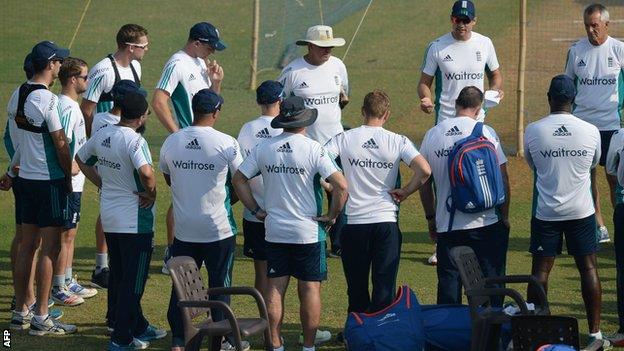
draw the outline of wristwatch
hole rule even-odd
[[[255,209],[250,211],[251,215],[255,216],[261,209],[260,205],[259,207],[258,205]]]

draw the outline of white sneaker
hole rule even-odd
[[[71,292],[65,285],[60,287],[53,287],[52,289],[51,296],[55,303],[61,306],[77,306],[84,303],[84,299],[80,296]]]
[[[316,345],[327,342],[331,340],[331,333],[330,331],[322,330],[318,329],[316,332],[314,343]],[[301,333],[299,339],[299,345],[303,345],[304,341],[303,333]]]
[[[434,266],[437,265],[437,254],[434,252],[428,259],[427,261],[429,264]]]
[[[220,351],[235,351],[236,349],[234,345],[230,344],[230,342],[226,340],[225,339],[222,343]],[[242,351],[246,351],[250,350],[250,343],[244,340],[241,341]]]
[[[97,295],[97,289],[93,288],[88,288],[83,286],[77,282],[76,276],[75,275],[67,285],[67,289],[74,294],[83,298],[83,299],[90,298],[96,295]]]
[[[143,341],[139,339],[135,338],[133,338],[132,345],[133,345],[135,350],[141,350],[146,349],[149,347],[150,343],[146,341]]]
[[[75,325],[65,324],[62,323],[49,317],[40,323],[35,316],[31,320],[29,334],[35,336],[42,336],[50,334],[55,335],[62,335],[75,333],[77,331],[77,327]]]
[[[611,241],[608,230],[606,226],[600,226],[598,229],[599,239],[599,243],[606,243]]]

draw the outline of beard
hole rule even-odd
[[[146,130],[146,125],[144,122],[144,124],[137,128],[136,131],[138,133],[142,135],[144,135],[144,134]]]

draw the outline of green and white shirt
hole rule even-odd
[[[87,141],[84,118],[78,103],[69,97],[61,94],[59,97],[59,105],[61,113],[61,123],[62,125],[69,143],[71,155],[72,155],[72,161],[78,151]],[[84,187],[85,178],[84,173],[80,172],[76,175],[72,176],[72,184],[73,192],[82,192]]]
[[[8,106],[8,113],[10,121],[9,126],[13,125],[16,129],[13,140],[17,139],[15,152],[11,162],[20,166],[19,178],[34,180],[48,180],[61,179],[65,177],[57,157],[56,149],[49,133],[63,129],[60,117],[61,113],[58,101],[58,97],[47,89],[38,89],[29,94],[24,105],[24,112],[31,124],[37,127],[46,127],[48,132],[36,133],[16,128],[15,117],[17,112],[18,94],[13,94]]]
[[[200,58],[194,58],[190,56],[182,50],[174,54],[166,63],[160,79],[155,88],[167,92],[170,96],[177,120],[180,128],[184,128],[192,124],[193,119],[192,108],[192,98],[199,90],[210,88],[212,84],[207,74],[207,67],[204,60]]]
[[[447,33],[430,43],[426,50],[423,64],[421,68],[422,72],[435,78],[435,101],[436,123],[437,124],[449,118],[455,117],[455,101],[461,90],[467,86],[475,86],[484,92],[485,71],[494,71],[499,69],[499,64],[493,44],[489,38],[473,31],[469,40],[465,41],[456,40],[451,33]]]
[[[618,183],[616,187],[616,204],[624,204],[624,133],[624,129],[619,129],[612,137],[606,159],[606,171],[610,174],[617,177]]]
[[[115,82],[115,73],[111,61],[107,56],[90,69],[88,76],[88,84],[87,89],[83,94],[84,99],[97,103],[96,112],[105,112],[110,110],[113,106],[113,101],[99,101],[102,94],[110,92]],[[118,64],[116,64],[121,80],[130,80],[134,81],[134,76],[130,67],[123,67]],[[139,61],[134,60],[131,62],[140,80],[141,77],[141,66]]]
[[[605,43],[599,46],[592,45],[587,38],[582,39],[573,44],[569,49],[566,63],[565,74],[576,80],[577,92],[574,104],[574,115],[594,125],[601,131],[616,130],[620,129],[621,111],[624,104],[624,43],[616,39],[608,37]]]
[[[130,128],[116,125],[109,125],[93,135],[78,152],[79,159],[88,165],[97,165],[97,169],[102,181],[102,185],[100,197],[100,214],[104,233],[150,233],[154,232],[155,205],[148,209],[139,207],[139,196],[134,193],[144,191],[137,169],[145,165],[152,165],[152,160],[147,142],[142,136]]]

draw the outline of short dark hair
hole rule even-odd
[[[474,86],[467,86],[462,89],[459,94],[455,102],[457,107],[462,108],[473,108],[480,107],[484,99],[484,95],[482,91],[478,88]]]
[[[69,58],[64,59],[62,64],[59,70],[58,77],[60,81],[63,86],[67,84],[71,77],[77,76],[81,74],[82,67],[87,67],[87,63],[83,60],[79,58],[67,57]]]
[[[362,109],[365,117],[369,117],[380,118],[389,110],[390,106],[390,100],[388,96],[384,91],[376,89],[366,95],[363,102]]]
[[[136,43],[140,37],[149,35],[147,29],[137,24],[124,24],[119,30],[116,36],[117,45],[119,49],[123,48],[128,45],[125,43]]]

